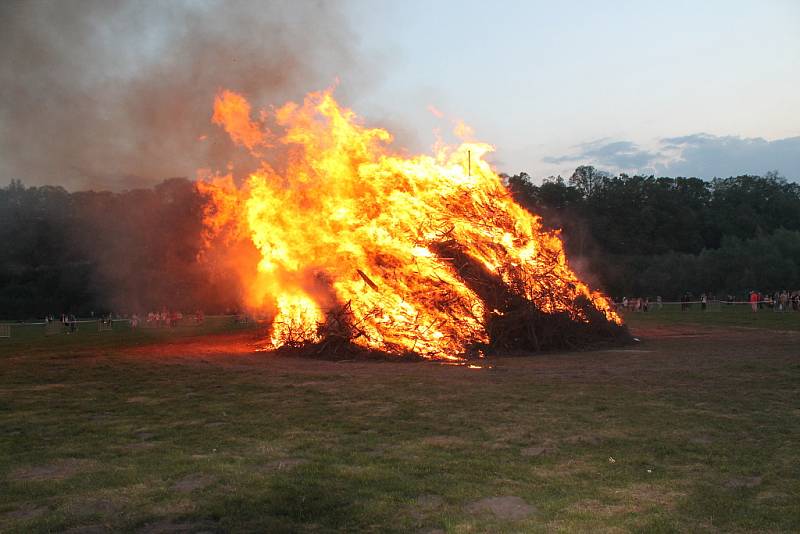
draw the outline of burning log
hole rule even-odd
[[[361,270],[360,269],[356,269],[356,271],[364,281],[368,285],[375,291],[379,291],[379,289],[377,285]]]

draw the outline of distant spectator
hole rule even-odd
[[[692,298],[692,294],[690,292],[686,292],[682,297],[681,299],[682,305],[682,311],[686,311],[690,309],[691,309]]]

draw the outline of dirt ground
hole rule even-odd
[[[126,348],[113,355],[137,361],[205,367],[211,366],[260,372],[270,375],[295,372],[310,376],[345,372],[376,376],[388,375],[433,376],[445,381],[482,380],[494,373],[510,372],[529,375],[537,381],[584,380],[594,383],[629,381],[660,387],[683,382],[687,378],[668,371],[702,372],[755,359],[776,366],[792,365],[800,361],[800,330],[765,330],[741,327],[712,327],[696,325],[644,325],[631,328],[636,340],[630,345],[598,350],[544,353],[525,356],[491,356],[482,361],[472,361],[462,365],[433,361],[419,363],[344,359],[337,361],[280,356],[264,351],[262,337],[252,332],[246,332],[178,340],[170,343]],[[83,358],[102,360],[103,356],[87,352]]]

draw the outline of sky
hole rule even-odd
[[[762,173],[776,169],[787,178],[800,179],[800,4],[796,0],[726,1],[693,2],[633,1],[405,2],[365,1],[352,14],[363,51],[379,50],[386,69],[380,84],[358,106],[367,115],[385,115],[433,129],[437,121],[426,109],[428,104],[473,126],[478,137],[496,147],[495,164],[506,173],[526,172],[537,178],[560,174],[569,176],[577,164],[592,164],[612,172],[641,172],[669,175],[727,176],[742,173]]]
[[[287,0],[225,2],[221,0],[9,0],[0,4],[0,184],[16,177],[29,184],[58,184],[70,189],[129,189],[174,176],[194,176],[199,168],[222,169],[239,157],[210,118],[215,93],[225,87],[242,93],[258,106],[277,104],[335,84],[337,97],[372,125],[387,127],[395,136],[395,145],[413,152],[429,151],[438,134],[446,136],[457,119],[472,126],[478,139],[497,148],[491,159],[499,173],[527,173],[536,180],[559,174],[569,176],[577,165],[590,164],[607,171],[707,178],[773,171],[800,182],[800,0],[658,1],[485,1],[349,0],[338,2]]]

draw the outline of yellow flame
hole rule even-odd
[[[384,129],[364,127],[352,111],[338,106],[330,90],[308,94],[302,104],[289,103],[277,109],[270,118],[283,133],[275,143],[284,147],[287,161],[280,172],[264,162],[238,191],[229,177],[199,184],[213,205],[205,214],[208,244],[224,234],[247,238],[257,249],[261,259],[242,258],[256,272],[244,277],[248,306],[275,311],[272,341],[276,347],[299,336],[316,341],[318,323],[324,320],[323,309],[348,302],[361,334],[354,341],[366,347],[394,352],[413,351],[429,357],[454,358],[472,344],[487,341],[484,303],[461,279],[451,259],[437,256],[435,244],[453,239],[474,259],[502,278],[515,291],[536,304],[543,312],[568,312],[577,320],[584,320],[574,303],[578,297],[587,297],[610,321],[621,322],[605,297],[588,289],[568,266],[559,235],[541,230],[540,220],[517,205],[483,157],[493,149],[488,144],[469,142],[456,147],[440,146],[434,155],[401,156],[387,148],[392,136]],[[249,118],[250,107],[242,96],[226,91],[217,98],[214,118],[235,141],[254,151],[268,139]],[[460,123],[459,134],[472,134]],[[471,171],[464,165],[469,152]]]
[[[322,312],[314,300],[309,296],[299,292],[286,292],[277,295],[276,300],[279,312],[273,321],[273,330],[271,338],[272,345],[277,347],[287,343],[300,343],[308,341],[318,341],[317,325],[324,320]]]

